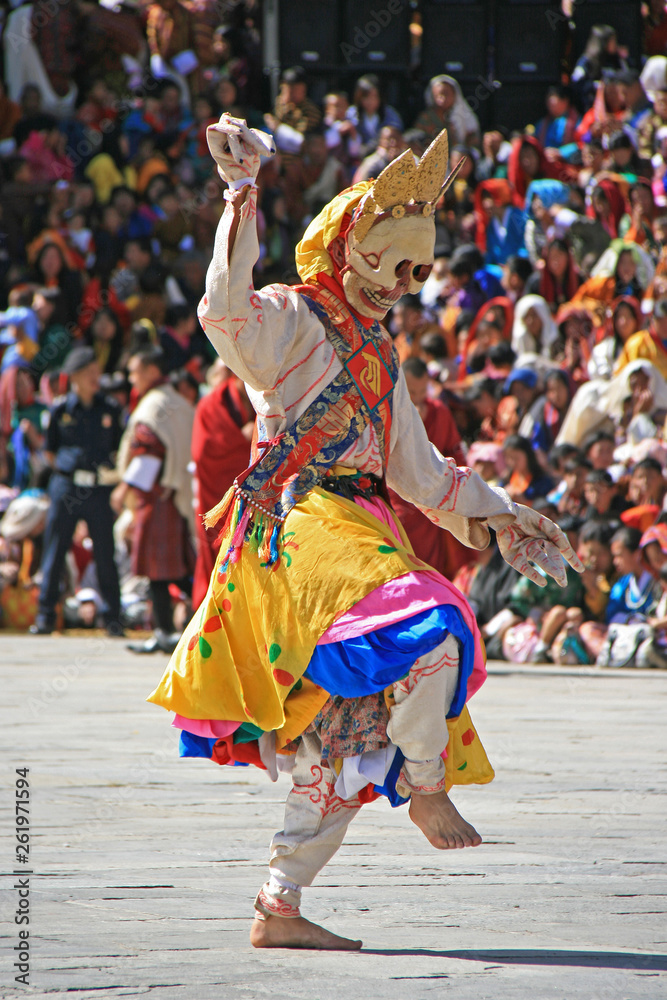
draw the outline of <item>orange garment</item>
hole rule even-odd
[[[601,303],[605,306],[610,306],[615,298],[616,279],[612,276],[607,277],[599,276],[590,278],[579,287],[573,296],[571,301],[574,303],[582,303],[588,299],[593,300],[597,303]]]
[[[137,174],[136,189],[138,194],[143,195],[151,181],[156,175],[165,175],[169,178],[169,168],[167,163],[160,155],[156,154],[137,167]]]
[[[654,365],[663,377],[667,379],[667,349],[650,330],[642,330],[632,335],[625,344],[616,364],[615,374],[621,372],[626,365],[635,360],[646,359]]]

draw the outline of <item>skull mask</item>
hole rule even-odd
[[[415,214],[398,219],[390,216],[374,224],[361,241],[355,240],[353,228],[346,237],[338,236],[328,248],[339,270],[347,301],[356,312],[374,320],[380,320],[405,293],[419,293],[433,266],[435,238],[435,229],[433,217]]]

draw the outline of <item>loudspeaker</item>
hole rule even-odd
[[[488,71],[488,30],[487,3],[466,3],[462,5],[434,0],[427,0],[422,6],[422,35],[421,76],[426,81],[437,74],[450,74],[458,80],[465,78],[470,79],[486,78]]]
[[[410,60],[410,24],[412,12],[408,0],[387,0],[383,2],[376,0],[346,0],[343,4],[343,19],[340,43],[341,62],[350,66],[363,66],[366,72],[373,67],[380,69],[384,67],[408,68]]]
[[[340,5],[337,0],[284,0],[280,5],[279,26],[280,63],[283,68],[300,64],[304,69],[338,65],[341,59],[340,39],[341,31]]]
[[[560,78],[562,43],[566,22],[560,13],[560,5],[556,3],[511,3],[506,1],[497,5],[495,15],[495,76],[503,82],[521,82],[527,80],[558,82]]]
[[[524,130],[528,124],[535,125],[546,113],[546,95],[549,87],[548,83],[534,81],[521,83],[504,83],[494,92],[492,101],[493,109],[493,121],[504,126],[510,130],[519,129]]]
[[[575,25],[573,44],[574,62],[583,54],[591,29],[596,24],[611,25],[616,31],[620,45],[628,48],[630,60],[635,67],[639,68],[641,55],[642,24],[640,0],[620,0],[620,2],[607,2],[607,0],[585,0],[585,2],[575,4],[571,19]]]

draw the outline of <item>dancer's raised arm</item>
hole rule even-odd
[[[252,388],[258,391],[270,391],[276,384],[282,367],[293,352],[298,329],[300,339],[317,323],[300,297],[284,286],[255,289],[253,285],[253,269],[259,257],[259,245],[257,233],[257,195],[256,180],[262,156],[272,156],[276,150],[272,140],[267,134],[249,128],[243,120],[223,115],[218,123],[207,128],[207,140],[221,177],[230,186],[225,193],[226,206],[218,226],[212,259],[207,273],[206,292],[199,305],[198,314],[202,327],[223,361]]]

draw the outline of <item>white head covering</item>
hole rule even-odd
[[[663,55],[657,55],[649,58],[646,63],[640,76],[640,82],[644,90],[649,101],[653,102],[656,96],[656,92],[662,90],[667,90],[667,58]]]
[[[579,446],[585,437],[604,423],[610,417],[617,424],[623,416],[623,403],[631,393],[629,382],[632,374],[640,370],[645,371],[649,379],[649,388],[653,396],[655,410],[667,410],[667,382],[654,365],[645,359],[638,359],[625,366],[619,374],[609,381],[598,379],[587,382],[578,389],[570,405],[556,442],[558,444],[566,443]]]
[[[455,92],[455,102],[449,110],[449,120],[448,129],[451,144],[465,143],[467,136],[471,133],[480,133],[479,120],[463,96],[460,86],[454,78],[445,74],[432,77],[425,91],[425,102],[428,107],[434,106],[434,100],[432,92],[432,85],[447,83]]]
[[[610,245],[602,254],[591,271],[591,277],[610,277],[614,274],[621,252],[629,249],[637,267],[637,279],[641,287],[645,290],[653,278],[655,271],[655,265],[649,254],[640,246],[635,243],[615,238]]]
[[[43,523],[50,506],[49,497],[43,494],[24,493],[12,500],[0,522],[0,534],[9,541],[19,541],[25,539]]]
[[[524,296],[518,300],[515,309],[512,333],[512,347],[516,354],[533,353],[538,353],[545,357],[549,357],[549,349],[559,336],[557,325],[551,313],[547,302],[542,296],[532,294]],[[542,322],[542,328],[539,345],[531,334],[525,328],[525,315],[531,308],[535,310]]]

